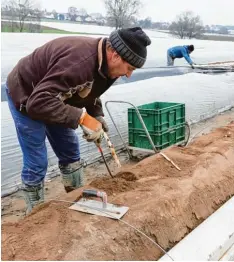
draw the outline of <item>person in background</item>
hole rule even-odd
[[[173,66],[174,64],[174,60],[177,58],[185,58],[185,59],[193,69],[195,64],[190,57],[190,55],[194,50],[194,45],[186,45],[184,46],[178,46],[172,47],[167,50],[167,65],[169,66]]]
[[[38,204],[44,201],[44,181],[48,166],[47,151],[45,141],[47,137],[57,157],[62,180],[67,193],[83,185],[84,176],[83,171],[84,165],[80,155],[79,140],[74,130],[81,126],[84,133],[84,138],[89,142],[99,144],[104,132],[108,132],[108,127],[105,121],[100,98],[120,76],[130,77],[134,70],[143,66],[147,57],[147,46],[151,44],[151,40],[140,27],[114,30],[108,38],[96,38],[76,36],[63,37],[55,39],[34,50],[31,54],[21,59],[8,76],[5,86],[10,110],[15,124],[18,139],[23,155],[23,168],[21,173],[22,189],[27,206],[27,214]]]

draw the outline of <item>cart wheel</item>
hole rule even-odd
[[[186,147],[188,145],[190,136],[191,134],[191,130],[190,126],[186,120],[185,127],[185,139],[182,143],[177,146],[182,147]]]
[[[130,160],[135,162],[139,162],[139,160],[137,156],[135,155],[134,154],[134,150],[133,149],[129,149],[129,150],[131,154]]]

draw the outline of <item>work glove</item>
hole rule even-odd
[[[100,144],[103,137],[104,132],[102,128],[102,124],[94,118],[87,113],[88,112],[83,112],[81,117],[79,123],[84,132],[83,137],[89,142],[96,142],[94,143]]]
[[[99,121],[102,125],[102,127],[104,131],[104,132],[108,132],[109,130],[109,128],[105,120],[102,116],[98,116],[94,118]]]

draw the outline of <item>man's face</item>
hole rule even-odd
[[[123,76],[125,76],[129,78],[132,74],[132,73],[136,68],[132,66],[127,62],[122,59],[114,50],[110,55],[108,59],[108,76],[112,79],[117,78]]]

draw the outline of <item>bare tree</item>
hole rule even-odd
[[[77,11],[78,15],[85,17],[89,15],[88,14],[86,10],[87,9],[82,8]]]
[[[75,21],[77,16],[77,8],[75,7],[69,7],[68,10],[68,17],[69,17],[71,21]]]
[[[126,27],[130,25],[133,20],[134,16],[138,13],[139,8],[141,4],[140,0],[104,0],[105,6],[107,10],[107,19],[110,26],[115,26],[116,29]]]
[[[32,1],[28,0],[22,0],[24,1],[19,0],[18,3],[19,8],[18,11],[19,27],[20,32],[22,32],[24,28],[24,24],[26,19],[30,14],[31,16],[32,11],[34,8],[34,3]]]
[[[228,31],[227,27],[224,27],[224,26],[220,28],[218,32],[220,34],[228,35],[229,33],[229,29]]]
[[[1,11],[2,17],[5,16],[7,20],[8,19],[9,19],[10,25],[10,31],[13,32],[17,29],[17,25],[18,26],[16,21],[17,17],[17,10],[18,6],[16,2],[14,0],[10,0],[8,1],[4,1],[2,4]],[[6,24],[7,26],[7,22],[3,22]]]
[[[54,17],[54,19],[57,19],[58,15],[57,11],[54,9],[53,8],[52,13]]]
[[[137,21],[138,25],[143,28],[151,28],[152,26],[152,21],[150,17],[148,17],[145,19]]]
[[[188,39],[195,38],[199,38],[202,34],[204,29],[203,26],[200,16],[194,14],[193,12],[188,11],[182,13],[178,16],[177,17],[175,21],[173,21],[169,28],[171,34],[172,34],[182,39],[185,38],[190,38]]]
[[[87,9],[82,8],[78,10],[77,9],[76,15],[80,17],[82,20],[82,22],[84,22],[86,18],[87,16],[88,18],[88,14],[86,10]]]
[[[16,24],[19,28],[19,32],[23,32],[25,23],[25,21],[29,19],[29,17],[34,16],[35,4],[33,0],[10,0],[5,2],[5,3],[8,7],[11,21],[11,28],[13,32],[16,27]],[[18,22],[19,24],[16,23]]]
[[[105,21],[105,19],[101,13],[91,13],[89,14],[92,18],[93,19],[94,19],[98,25],[104,25]]]
[[[28,24],[28,32],[32,33],[36,33],[41,32],[41,23],[42,11],[37,8],[33,10],[32,9],[31,15],[29,19],[29,21],[30,21],[32,22]]]

